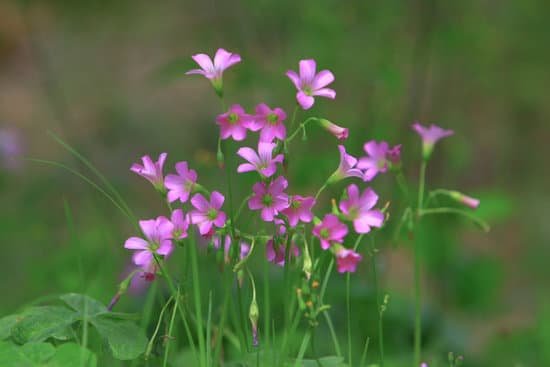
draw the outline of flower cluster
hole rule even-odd
[[[299,258],[300,254],[307,251],[305,238],[309,234],[317,238],[321,249],[329,251],[334,255],[339,273],[354,272],[363,256],[355,248],[346,247],[350,224],[356,235],[362,236],[384,225],[385,213],[376,207],[380,198],[371,187],[360,188],[357,184],[348,184],[341,199],[331,212],[316,216],[314,212],[320,192],[328,186],[352,177],[368,183],[380,174],[401,169],[401,145],[390,146],[389,142],[371,140],[364,143],[364,156],[352,156],[341,143],[349,137],[349,130],[324,118],[309,117],[292,132],[287,131],[294,126],[294,120],[287,125],[287,113],[280,107],[272,107],[261,101],[249,112],[239,104],[233,104],[214,119],[219,128],[219,141],[231,139],[239,143],[251,135],[257,134],[257,145],[239,147],[235,153],[243,160],[235,170],[239,173],[255,173],[257,178],[244,204],[264,222],[269,232],[244,234],[223,210],[225,196],[217,191],[210,192],[198,183],[198,174],[185,162],[175,163],[175,172],[164,176],[163,169],[168,154],[162,153],[155,162],[148,156],[144,156],[141,163],[132,165],[131,170],[147,179],[166,200],[171,211],[170,218],[161,216],[155,219],[139,221],[143,237],[131,237],[126,242],[125,247],[136,251],[132,260],[147,274],[155,274],[160,262],[171,254],[176,244],[187,236],[191,224],[196,226],[199,234],[211,241],[213,248],[223,250],[225,262],[231,262],[231,253],[240,253],[234,261],[248,257],[254,249],[243,238],[253,243],[259,238],[264,238],[267,260],[281,266],[288,265],[285,261]],[[319,125],[338,139],[339,165],[314,197],[289,192],[289,183],[282,165],[287,159],[289,143],[301,128],[305,132],[306,121],[317,121]],[[285,73],[297,89],[296,98],[297,106],[306,111],[313,107],[316,97],[335,98],[336,92],[328,86],[336,79],[330,70],[317,71],[316,61],[312,59],[300,60],[298,72],[290,70]],[[186,74],[200,74],[210,80],[218,96],[223,99],[223,74],[226,69],[240,62],[241,58],[238,54],[219,49],[212,60],[207,54],[197,54],[192,57],[201,68],[192,70]],[[453,133],[433,125],[427,128],[416,122],[412,127],[422,138],[424,159],[428,159],[436,141]],[[477,206],[476,200],[452,191],[455,199],[471,207]],[[232,242],[239,245],[239,251],[230,251]]]

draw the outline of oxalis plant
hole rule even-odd
[[[283,108],[260,103],[250,112],[238,104],[226,106],[222,73],[242,60],[239,55],[219,48],[213,59],[203,53],[191,57],[201,67],[186,73],[202,75],[210,81],[220,101],[220,113],[213,117],[212,129],[219,129],[217,155],[218,167],[225,172],[213,188],[203,185],[196,170],[186,161],[176,162],[172,172],[164,174],[167,153],[163,153],[155,160],[146,154],[130,170],[149,181],[166,207],[166,211],[151,219],[136,220],[135,230],[123,244],[130,251],[135,269],[121,282],[115,295],[107,306],[84,295],[66,294],[46,305],[34,306],[0,320],[0,366],[97,366],[97,353],[88,349],[88,338],[101,338],[114,359],[134,361],[129,365],[172,366],[367,366],[368,335],[363,335],[365,347],[359,360],[353,359],[351,287],[352,275],[359,266],[371,267],[377,306],[379,351],[369,354],[369,366],[384,366],[383,314],[390,305],[389,294],[379,291],[377,276],[375,233],[384,230],[396,201],[380,197],[368,184],[384,173],[393,175],[406,209],[391,216],[398,222],[396,234],[406,233],[414,249],[414,352],[409,365],[427,367],[422,360],[421,341],[422,320],[421,259],[422,244],[417,233],[424,217],[442,214],[452,214],[468,218],[485,230],[489,227],[473,214],[480,201],[458,191],[442,189],[427,191],[425,182],[427,167],[437,142],[454,134],[451,130],[414,123],[411,129],[421,137],[421,155],[418,186],[408,184],[401,162],[401,146],[373,140],[366,141],[358,157],[348,153],[344,145],[350,131],[325,118],[308,115],[318,98],[334,99],[337,93],[329,87],[335,77],[330,70],[317,71],[315,59],[300,60],[298,71],[289,70],[286,74],[296,89],[296,104],[290,118]],[[287,168],[295,141],[306,141],[307,129],[322,128],[336,138],[332,149],[341,160],[315,192],[295,192]],[[342,350],[330,306],[324,301],[328,283],[334,273],[345,278],[346,290],[347,350]],[[149,328],[138,327],[130,314],[115,312],[114,308],[134,281],[151,283],[144,312]],[[74,171],[99,190],[130,218],[134,218],[121,196],[89,162],[65,143],[58,140],[100,178],[103,187]],[[201,285],[199,257],[213,252],[220,266],[201,271],[215,272],[223,293],[219,296]],[[283,308],[275,313],[270,300],[270,265],[282,272]],[[241,203],[236,202],[233,192],[237,175],[252,175],[256,180]],[[333,344],[332,351],[315,350],[313,341],[321,323],[326,323]],[[248,260],[265,256],[263,282],[257,282]],[[335,185],[344,189],[339,198],[325,201],[321,195],[326,188]],[[151,301],[160,296],[163,302],[158,314],[151,314]],[[447,207],[437,206],[437,196],[445,196],[457,204]],[[460,366],[462,358],[449,354],[449,366]],[[258,145],[237,146],[251,134]],[[171,274],[179,267],[189,278],[178,279]],[[169,258],[176,252],[181,252],[182,263],[173,263]],[[166,298],[159,293],[160,281],[168,292]],[[176,348],[185,346],[187,352],[183,358]],[[257,304],[262,295],[263,308]],[[213,299],[223,300],[215,305]]]

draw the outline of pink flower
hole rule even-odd
[[[268,184],[261,182],[254,184],[253,188],[254,194],[248,202],[248,205],[251,210],[261,210],[261,216],[264,221],[268,222],[273,221],[275,216],[281,211],[285,209],[289,206],[288,196],[284,191],[288,185],[288,181],[282,176],[280,176],[272,182]]]
[[[223,227],[226,220],[226,216],[224,212],[220,210],[223,204],[225,199],[223,195],[216,191],[212,191],[209,203],[202,194],[195,194],[191,199],[191,203],[196,210],[190,212],[191,223],[198,225],[200,235],[205,235],[209,233],[213,226],[219,227]]]
[[[346,225],[340,222],[337,216],[333,214],[326,214],[321,223],[320,223],[313,228],[313,234],[320,239],[320,244],[322,249],[327,250],[331,246],[333,242],[342,243],[344,238],[348,234],[348,229]]]
[[[226,235],[223,240],[219,235],[215,235],[212,239],[212,244],[214,248],[219,249],[223,247],[224,255],[224,263],[230,263],[232,241],[230,236]],[[241,259],[245,258],[248,254],[250,250],[250,245],[244,241],[240,241],[239,244],[240,245],[239,250],[239,258]]]
[[[189,218],[184,214],[182,209],[177,209],[172,212],[171,217],[171,222],[173,225],[172,235],[172,239],[179,240],[187,237],[188,236]]]
[[[217,93],[221,95],[222,91],[223,83],[222,77],[224,70],[241,61],[240,55],[229,52],[222,48],[219,48],[216,53],[213,61],[208,55],[200,53],[192,56],[193,60],[200,66],[200,69],[193,69],[185,73],[188,75],[195,74],[203,75],[207,78],[210,79]]]
[[[369,233],[372,227],[381,227],[384,220],[384,215],[380,210],[372,209],[376,204],[378,200],[378,195],[370,188],[365,189],[361,195],[359,195],[359,188],[354,184],[347,187],[347,199],[340,202],[339,207],[341,211],[345,214],[348,219],[353,221],[355,231],[358,233]]]
[[[313,216],[311,210],[315,203],[315,199],[312,197],[303,197],[299,195],[294,195],[290,197],[289,207],[283,210],[282,213],[287,216],[290,226],[295,227],[299,221],[306,223],[312,222]]]
[[[366,181],[370,181],[379,173],[384,173],[387,171],[389,164],[394,164],[394,162],[398,163],[400,160],[400,145],[394,147],[390,149],[388,143],[384,141],[377,143],[374,139],[364,144],[364,149],[368,156],[362,157],[358,160],[357,167],[361,169],[365,170],[364,177]]]
[[[347,153],[343,145],[337,145],[340,153],[340,162],[339,166],[335,172],[331,176],[328,180],[329,183],[334,183],[348,177],[358,177],[364,180],[364,174],[362,170],[356,167],[357,159]]]
[[[164,180],[163,171],[163,167],[165,160],[167,156],[167,153],[161,153],[158,158],[157,162],[153,162],[150,156],[146,155],[142,157],[142,161],[143,165],[135,163],[131,166],[130,170],[145,178],[152,183],[157,190],[163,190],[163,184]]]
[[[277,243],[276,245],[274,239],[269,239],[266,244],[266,254],[267,260],[279,266],[284,266],[286,258],[286,248],[285,243]],[[296,258],[300,256],[300,251],[298,247],[292,242],[290,252],[290,257]]]
[[[357,264],[362,260],[362,256],[354,251],[343,247],[342,247],[336,252],[337,268],[339,273],[343,273],[348,272],[354,273],[356,270]]]
[[[323,70],[316,74],[316,62],[312,59],[308,59],[299,61],[299,75],[295,72],[291,70],[287,71],[286,75],[291,79],[298,91],[296,97],[299,104],[305,110],[311,108],[314,103],[314,96],[319,96],[334,99],[337,93],[332,89],[325,87],[334,81],[334,75],[328,70]]]
[[[178,162],[175,166],[177,174],[168,174],[165,179],[165,186],[168,190],[167,194],[167,198],[170,203],[179,199],[184,204],[188,199],[193,189],[193,187],[197,180],[197,174],[195,170],[189,169],[187,162]]]
[[[280,108],[271,109],[264,103],[261,104],[257,105],[255,111],[254,122],[250,125],[250,129],[253,131],[261,130],[260,135],[260,141],[265,142],[271,142],[276,138],[283,141],[286,137],[286,127],[283,122],[287,117],[285,112]]]
[[[347,139],[349,135],[349,130],[346,128],[337,125],[328,120],[324,119],[319,119],[319,124],[338,139],[342,141]]]
[[[222,114],[217,117],[216,122],[220,127],[220,135],[222,139],[226,139],[230,137],[237,141],[241,141],[245,139],[247,134],[247,129],[253,122],[253,117],[245,113],[245,110],[240,105],[236,104],[231,106],[227,112]]]
[[[424,159],[428,159],[432,152],[434,146],[437,141],[445,137],[453,135],[454,131],[450,130],[446,130],[439,127],[433,124],[428,127],[423,126],[416,121],[412,126],[413,130],[417,132],[421,136],[422,142],[422,147],[423,155]]]
[[[271,177],[277,171],[277,163],[282,163],[284,159],[284,155],[279,154],[273,158],[272,153],[276,146],[274,143],[268,143],[260,141],[258,144],[258,153],[251,148],[247,147],[243,147],[238,150],[237,154],[248,161],[250,163],[243,163],[238,166],[237,171],[241,173],[243,172],[256,171],[266,178]]]
[[[477,209],[480,203],[481,202],[477,199],[469,196],[457,191],[450,191],[450,194],[451,198],[464,205],[467,206],[472,209]]]
[[[161,216],[155,219],[138,221],[145,239],[138,237],[132,237],[126,240],[124,247],[128,249],[139,250],[133,254],[133,262],[142,268],[147,270],[154,266],[154,259],[153,254],[156,254],[167,257],[173,250],[173,245],[171,239],[174,226],[167,218]]]

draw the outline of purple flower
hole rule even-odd
[[[354,184],[347,187],[347,199],[340,202],[338,206],[348,219],[353,221],[355,231],[358,233],[369,233],[372,227],[381,227],[384,220],[384,215],[380,210],[372,209],[376,204],[378,200],[378,195],[370,188],[365,189],[361,195],[359,195],[359,188]]]
[[[289,202],[287,194],[283,191],[288,187],[288,181],[282,176],[280,176],[272,182],[268,184],[261,182],[254,184],[253,189],[254,194],[253,195],[248,202],[248,205],[251,210],[261,210],[261,216],[264,221],[268,222],[273,221],[275,216],[281,211],[285,209],[289,206]]]
[[[290,226],[295,227],[299,221],[306,223],[312,222],[313,216],[311,210],[315,203],[315,199],[312,197],[303,197],[299,195],[294,195],[289,198],[289,207],[283,210],[282,213],[287,216]]]
[[[285,112],[280,108],[270,109],[268,105],[262,102],[261,104],[257,105],[255,111],[254,122],[250,125],[250,129],[253,131],[261,130],[260,135],[260,141],[265,142],[271,142],[276,138],[283,141],[286,137],[286,127],[283,122],[287,117]]]
[[[222,114],[217,117],[216,122],[220,127],[220,135],[223,140],[232,137],[236,141],[241,141],[245,139],[247,134],[247,130],[254,120],[252,116],[248,115],[240,105],[236,104],[231,106],[227,112]]]
[[[308,59],[299,61],[299,75],[295,72],[291,70],[287,71],[286,75],[291,79],[298,91],[296,97],[299,104],[305,110],[310,109],[314,103],[314,96],[319,96],[334,99],[337,93],[332,89],[325,87],[334,81],[334,75],[328,70],[323,70],[316,74],[316,62],[312,59]]]
[[[322,249],[327,250],[331,246],[333,242],[342,243],[344,238],[348,234],[348,229],[346,225],[340,222],[337,216],[333,214],[326,214],[321,223],[320,223],[313,228],[313,234],[320,239],[320,244]]]
[[[195,74],[203,75],[207,78],[210,79],[217,93],[221,95],[222,91],[223,83],[222,77],[224,70],[241,61],[240,55],[229,52],[222,48],[219,48],[216,53],[213,61],[208,55],[200,53],[192,56],[193,60],[200,66],[200,69],[193,69],[185,73],[188,75]]]
[[[319,124],[338,139],[342,141],[347,139],[349,135],[349,129],[340,126],[335,124],[328,120],[324,119],[319,119]]]
[[[193,187],[197,180],[197,175],[196,171],[188,168],[187,162],[178,162],[175,166],[177,174],[168,174],[165,179],[165,186],[168,191],[167,194],[167,198],[170,203],[179,199],[184,204],[188,199],[193,189]]]
[[[331,176],[328,180],[328,183],[334,183],[348,177],[358,177],[364,180],[364,174],[362,170],[356,167],[357,159],[347,153],[343,145],[337,145],[340,153],[340,162],[339,166],[335,172]]]
[[[177,209],[172,212],[171,217],[171,223],[173,224],[172,237],[173,240],[179,240],[187,237],[188,235],[187,231],[189,226],[189,221],[188,216],[184,215],[183,210],[181,209]]]
[[[243,147],[238,150],[237,154],[249,162],[238,165],[237,171],[241,173],[243,172],[256,171],[266,178],[271,177],[277,171],[277,163],[282,163],[284,159],[284,155],[279,154],[273,158],[272,153],[276,146],[274,143],[268,143],[260,141],[258,144],[258,153],[251,148],[247,147]]]
[[[199,232],[202,236],[208,234],[211,230],[213,226],[219,227],[223,227],[226,220],[226,216],[224,212],[220,210],[224,202],[224,196],[220,193],[216,191],[212,191],[209,203],[202,194],[195,194],[191,199],[191,203],[196,210],[191,211],[190,214],[191,222],[199,227]]]
[[[354,273],[356,270],[357,264],[362,260],[362,256],[353,250],[342,247],[336,252],[337,268],[339,273],[343,273],[348,272]]]
[[[387,171],[389,164],[398,164],[400,160],[400,144],[390,149],[388,142],[382,141],[378,143],[372,140],[364,144],[364,150],[368,156],[362,157],[358,160],[357,167],[361,169],[365,170],[364,177],[365,181],[370,181],[379,173],[384,173]]]
[[[142,157],[142,165],[135,163],[131,166],[130,170],[145,178],[152,183],[157,190],[162,191],[164,179],[163,174],[163,166],[167,156],[167,153],[161,153],[158,158],[157,162],[153,162],[150,156],[146,155]]]
[[[124,247],[128,249],[139,250],[133,254],[133,262],[137,265],[144,269],[150,269],[154,264],[154,259],[153,254],[156,254],[167,257],[173,250],[173,245],[171,239],[174,226],[167,218],[161,216],[155,219],[138,221],[145,239],[138,237],[132,237],[126,240]]]
[[[212,244],[214,248],[219,249],[223,247],[224,255],[224,263],[230,263],[230,259],[232,242],[231,237],[227,235],[222,239],[220,235],[215,235],[212,239]],[[248,254],[250,250],[250,245],[244,241],[240,241],[239,244],[240,245],[239,258],[241,259],[245,258]]]
[[[279,266],[284,266],[286,258],[286,247],[284,243],[279,243],[275,244],[275,239],[269,239],[266,244],[266,254],[267,260]],[[290,254],[289,254],[291,258],[300,256],[300,251],[298,247],[293,243],[291,245]]]
[[[413,130],[417,132],[421,136],[422,142],[422,147],[423,155],[424,159],[429,159],[432,152],[434,146],[437,141],[445,137],[453,135],[454,131],[450,130],[446,130],[433,124],[428,127],[423,126],[416,121],[412,126]]]

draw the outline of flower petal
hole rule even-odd
[[[311,59],[307,59],[305,60],[300,60],[299,65],[300,79],[308,84],[312,83],[315,76],[316,68],[316,64],[315,60]]]
[[[297,101],[303,109],[306,110],[310,109],[313,105],[315,101],[313,97],[311,96],[306,95],[304,92],[300,91],[296,94]]]
[[[214,70],[214,66],[211,59],[208,55],[201,53],[200,54],[196,54],[192,56],[192,59],[205,71],[209,73],[213,71]]]
[[[312,87],[315,91],[316,90],[323,88],[334,81],[334,77],[333,73],[328,70],[322,70],[315,76],[313,81],[312,83]]]
[[[214,191],[211,193],[211,197],[210,202],[212,207],[216,209],[220,209],[221,208],[223,204],[225,199],[223,195],[220,193],[216,191]]]
[[[124,247],[127,249],[144,250],[148,248],[148,242],[141,238],[137,237],[129,237],[125,242]]]

